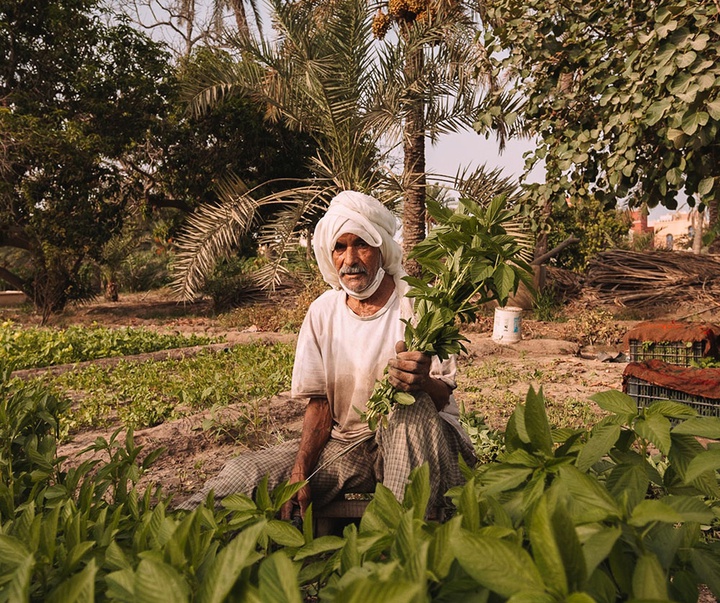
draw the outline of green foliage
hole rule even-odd
[[[627,246],[629,231],[632,225],[628,212],[605,207],[595,197],[579,199],[571,205],[566,205],[560,208],[555,207],[551,216],[551,232],[548,238],[548,247],[552,248],[570,236],[578,237],[579,242],[561,251],[556,257],[555,261],[559,267],[583,273],[591,257],[600,252]]]
[[[7,58],[0,70],[0,89],[4,102],[0,122],[6,144],[0,163],[3,179],[0,188],[0,245],[24,249],[32,258],[32,274],[24,276],[12,266],[3,265],[2,275],[11,285],[28,293],[43,317],[62,309],[68,301],[89,298],[93,288],[81,269],[90,260],[99,258],[104,243],[118,231],[129,196],[125,183],[124,162],[162,114],[169,89],[167,82],[169,72],[167,57],[160,46],[119,19],[107,26],[96,14],[98,1],[84,0],[68,3],[50,1],[37,6],[31,2],[5,3],[1,9],[0,47]]]
[[[251,275],[263,265],[262,259],[257,257],[233,257],[218,262],[212,274],[208,276],[201,291],[212,298],[215,311],[224,311],[240,304],[247,297],[248,292],[257,291],[257,284]]]
[[[414,299],[415,322],[406,321],[404,339],[408,350],[417,350],[444,359],[465,349],[457,322],[472,322],[483,304],[495,300],[503,307],[510,295],[515,293],[521,281],[532,288],[532,269],[521,257],[524,249],[511,230],[516,213],[506,208],[505,196],[497,196],[485,208],[470,199],[461,199],[457,212],[430,201],[427,209],[437,224],[426,239],[415,247],[410,257],[418,262],[428,279],[404,277],[411,287],[406,296]],[[411,394],[397,391],[384,379],[377,382],[363,415],[372,429],[388,414],[394,404],[411,404],[415,401]]]
[[[260,343],[238,346],[218,353],[206,352],[184,359],[142,363],[122,361],[114,367],[90,366],[80,370],[42,378],[45,383],[63,392],[80,394],[81,401],[73,413],[62,417],[63,433],[80,427],[104,425],[117,418],[127,427],[148,427],[185,414],[211,408],[220,409],[232,403],[242,403],[246,410],[234,419],[234,433],[254,432],[264,421],[264,414],[259,407],[259,403],[289,388],[294,354],[291,346],[284,344],[267,345]],[[216,421],[209,420],[208,429],[219,431],[224,430],[222,419],[218,416]]]
[[[0,507],[0,597],[7,600],[82,601],[300,601],[318,597],[323,601],[480,601],[610,603],[620,600],[698,601],[698,584],[706,584],[716,596],[720,595],[720,544],[712,530],[719,518],[718,447],[703,448],[695,437],[720,439],[720,419],[696,416],[691,407],[663,401],[639,411],[631,398],[618,392],[605,392],[593,398],[609,415],[591,429],[553,429],[546,420],[543,395],[530,389],[524,404],[518,405],[506,428],[505,451],[494,461],[465,470],[468,482],[450,491],[458,513],[444,524],[426,520],[429,486],[428,465],[415,468],[401,503],[380,483],[359,525],[348,525],[341,536],[313,536],[311,507],[301,530],[275,517],[302,484],[282,484],[271,493],[263,479],[253,499],[238,493],[225,498],[217,511],[212,501],[192,512],[173,511],[166,496],[154,488],[139,493],[136,480],[151,467],[160,450],[148,455],[133,442],[132,432],[99,439],[88,449],[106,457],[61,472],[52,440],[62,402],[52,401],[38,388],[8,380],[5,372],[0,385],[2,399],[0,469],[3,487],[10,484],[18,499]],[[45,442],[42,454],[24,454],[21,448],[34,439]],[[12,452],[13,463],[7,462],[14,433],[24,438]]]
[[[530,197],[542,206],[548,203],[562,206],[567,199],[596,197],[604,204],[613,205],[615,201],[629,197],[632,204],[662,205],[675,210],[679,191],[684,192],[690,205],[707,205],[716,208],[720,194],[718,163],[718,129],[720,125],[720,82],[716,57],[720,44],[717,4],[709,0],[690,2],[667,0],[652,3],[618,0],[568,5],[556,0],[495,0],[487,6],[487,51],[494,58],[497,71],[515,76],[518,96],[523,99],[517,112],[505,116],[510,124],[520,117],[539,140],[526,165],[527,170],[543,161],[548,175],[546,182],[530,186]]]
[[[165,334],[147,329],[126,327],[115,329],[108,328],[97,325],[90,327],[72,326],[61,330],[41,327],[20,327],[11,322],[0,323],[0,362],[12,363],[14,370],[80,362],[95,359],[139,354],[174,348],[204,345],[218,340],[198,335]]]
[[[460,422],[466,432],[470,438],[472,443],[479,463],[485,463],[495,461],[504,449],[503,434],[492,429],[486,424],[484,416],[477,411],[466,411],[463,409],[460,414]]]
[[[546,287],[536,295],[533,301],[533,316],[535,320],[547,322],[562,321],[564,318],[561,313],[561,303],[558,301],[556,292],[551,285]]]

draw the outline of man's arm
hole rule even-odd
[[[390,383],[398,390],[412,393],[422,391],[429,395],[438,411],[443,410],[448,403],[451,391],[450,387],[443,381],[430,376],[431,357],[421,352],[407,352],[404,342],[400,341],[396,345],[397,356],[388,362],[388,375]]]
[[[305,480],[315,467],[322,451],[329,439],[332,427],[332,414],[327,398],[321,397],[311,397],[305,411],[298,453],[288,482],[293,483]],[[301,516],[304,517],[307,508],[311,501],[311,493],[310,488],[307,484],[294,496],[300,507]],[[281,519],[290,519],[292,510],[292,501],[288,501],[281,511]]]

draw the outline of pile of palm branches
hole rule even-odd
[[[714,304],[720,297],[720,258],[683,252],[652,251],[644,252],[614,250],[599,254],[589,263],[584,282],[586,287],[594,291],[599,301],[614,303],[618,305],[640,307],[665,303],[679,303],[706,299]]]

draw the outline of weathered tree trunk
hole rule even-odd
[[[232,0],[231,7],[234,14],[238,31],[243,36],[249,35],[249,28],[243,0]]]
[[[692,250],[694,254],[700,254],[702,249],[702,241],[704,221],[704,213],[699,212],[696,208],[692,213],[692,222],[694,231],[692,245]]]
[[[709,227],[717,232],[720,216],[720,200],[716,194],[715,198],[708,204],[709,220]],[[710,245],[708,249],[709,253],[720,254],[720,236],[716,236],[715,240]]]
[[[406,271],[411,275],[420,276],[420,267],[414,260],[408,261],[407,256],[414,246],[425,238],[425,203],[426,187],[425,164],[425,125],[423,101],[422,97],[414,99],[414,106],[408,112],[404,129],[404,185],[405,189],[403,209],[403,241],[404,263]],[[423,65],[423,51],[419,49],[408,57],[406,65],[406,81],[413,82],[422,71]]]

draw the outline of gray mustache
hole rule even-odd
[[[351,266],[347,267],[342,267],[339,273],[340,275],[353,274],[365,274],[366,270],[360,266]]]

